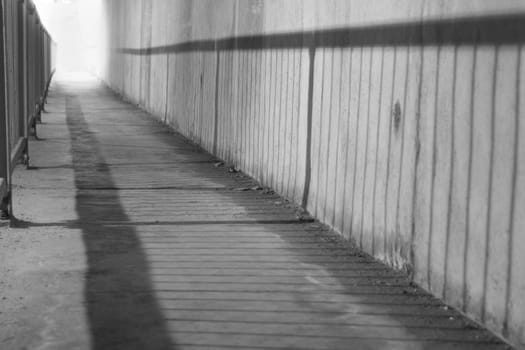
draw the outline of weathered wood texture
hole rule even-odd
[[[181,1],[115,0],[106,3],[111,53],[106,81],[122,95],[146,108],[183,135],[296,202],[304,205],[312,214],[379,259],[413,274],[415,281],[521,347],[525,346],[525,259],[519,251],[525,247],[525,159],[523,111],[525,5],[518,1],[485,2],[411,1],[233,1]]]

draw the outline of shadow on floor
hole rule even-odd
[[[170,133],[167,128],[157,131],[155,140],[167,146],[165,153],[158,147],[150,150],[122,144],[117,148],[105,148],[86,121],[77,96],[66,96],[67,123],[71,138],[76,190],[76,207],[87,253],[88,265],[85,288],[88,318],[90,323],[94,349],[174,349],[186,346],[219,349],[426,349],[499,349],[503,347],[496,339],[412,284],[405,276],[396,273],[353,248],[314,223],[304,223],[294,217],[293,209],[280,205],[282,198],[259,191],[236,191],[229,188],[250,186],[241,178],[228,178],[228,169],[214,167],[213,158]],[[124,186],[142,186],[142,180],[152,178],[161,179],[151,187],[180,182],[180,188],[167,188],[141,192],[139,203],[127,201],[118,189]],[[109,164],[102,154],[102,148],[107,158],[125,159],[153,154],[158,169],[174,168],[162,182],[161,172],[143,173],[154,164],[137,168],[135,164]],[[193,178],[218,187],[188,190]],[[132,166],[135,172],[141,172],[134,183],[130,172],[122,171],[125,166]]]
[[[152,289],[148,264],[135,230],[132,226],[107,226],[96,221],[101,212],[93,203],[97,201],[96,194],[78,190],[76,198],[76,208],[82,228],[88,266],[85,283],[85,297],[88,321],[91,329],[92,349],[96,350],[109,349],[177,349],[168,334],[163,316]],[[94,181],[102,182],[111,187],[114,182],[102,156],[97,140],[89,129],[77,97],[69,94],[66,98],[66,119],[72,143],[72,153],[75,181],[76,186]],[[109,191],[103,196],[103,201],[109,207],[104,207],[104,212],[124,223],[127,219],[117,191]]]

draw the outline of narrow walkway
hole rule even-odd
[[[259,189],[253,181],[218,164],[216,159],[201,151],[95,81],[83,81],[70,78],[53,84],[43,124],[39,128],[39,139],[30,142],[32,167],[28,170],[20,166],[15,173],[15,212],[18,228],[0,227],[0,349],[329,349],[507,349],[505,345],[431,297],[410,285],[405,278],[353,250],[316,223],[306,221],[295,209],[273,193]]]

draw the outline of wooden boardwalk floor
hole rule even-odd
[[[15,174],[14,210],[18,221],[15,228],[0,227],[0,292],[0,349],[417,349],[504,349],[509,348],[490,334],[414,286],[403,276],[361,254],[317,223],[308,220],[291,205],[271,191],[260,190],[252,179],[217,165],[218,161],[93,80],[59,80],[53,84],[38,140],[31,141],[31,169],[19,167]]]

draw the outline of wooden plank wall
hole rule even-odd
[[[385,1],[304,1],[172,1],[122,0],[107,2],[111,48],[107,81],[112,87],[196,143],[299,204],[303,204],[310,213],[382,261],[411,273],[416,282],[523,348],[525,344],[525,259],[521,251],[525,246],[525,175],[524,70],[523,38],[525,5],[511,0],[496,5],[483,2],[448,5],[443,1],[424,2],[402,1],[395,6]],[[221,39],[263,34],[259,47],[234,41],[231,47],[173,46],[177,44],[206,40],[217,45]],[[340,31],[329,32],[334,26],[351,32],[358,25],[375,33],[367,38],[360,34],[343,45],[336,45]],[[276,33],[303,33],[302,44],[272,45],[270,36]],[[411,34],[394,26],[399,23],[439,23]],[[312,47],[310,30],[321,33]],[[394,25],[378,31],[379,23]],[[507,33],[499,38],[493,27]],[[518,31],[502,28],[503,21]],[[392,34],[393,29],[401,33],[402,39]],[[465,27],[472,31],[472,38],[465,34]]]

